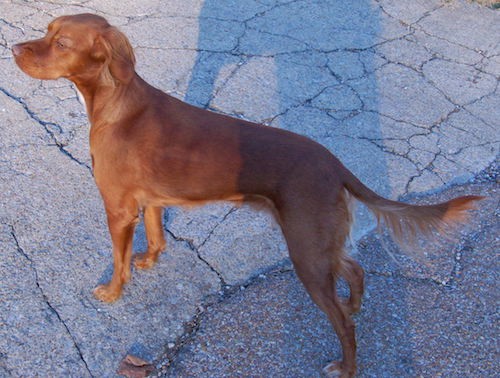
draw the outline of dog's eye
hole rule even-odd
[[[54,39],[54,43],[57,49],[62,50],[67,50],[72,48],[73,46],[73,42],[70,38],[63,36],[59,37],[57,37]]]
[[[56,38],[54,43],[57,48],[61,50],[65,50],[70,49],[73,45],[73,44],[72,40],[66,37],[58,37],[60,38]]]

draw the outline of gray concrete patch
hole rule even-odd
[[[287,253],[280,232],[268,216],[218,203],[194,210],[169,209],[165,217],[168,248],[151,272],[136,272],[119,303],[104,306],[92,297],[92,287],[111,276],[110,244],[103,207],[92,177],[88,149],[88,120],[71,84],[66,81],[41,82],[27,77],[15,65],[9,49],[17,42],[42,36],[52,18],[64,14],[91,12],[105,16],[128,35],[138,57],[137,71],[149,82],[172,95],[210,109],[304,134],[325,145],[370,187],[391,198],[406,197],[470,180],[491,164],[498,164],[500,112],[499,12],[464,1],[421,0],[400,2],[391,0],[344,2],[335,0],[293,1],[178,0],[38,2],[0,0],[0,319],[0,376],[113,377],[120,361],[128,352],[150,361],[160,361],[167,345],[177,348],[188,333],[183,325],[199,318],[200,306],[212,303],[199,332],[167,374],[191,375],[218,366],[232,376],[278,375],[315,376],[322,365],[339,354],[333,332],[290,272],[279,273],[229,298],[228,293],[282,262]],[[480,327],[496,327],[495,316],[487,305],[495,283],[488,251],[498,230],[493,226],[478,228],[476,237],[427,256],[428,264],[398,254],[397,266],[372,239],[361,239],[374,227],[373,219],[361,208],[355,237],[380,252],[357,254],[369,271],[369,290],[363,311],[357,318],[360,340],[360,370],[362,376],[456,375],[459,370],[473,376],[492,376],[498,367],[491,358],[494,342]],[[145,248],[143,228],[138,228],[134,247],[137,252]],[[390,317],[384,319],[389,303],[383,296],[394,298]],[[248,325],[245,333],[239,331],[235,318]],[[477,350],[486,350],[482,366]],[[192,365],[186,365],[186,356],[193,354]],[[381,317],[375,330],[371,319]],[[431,349],[423,343],[432,336]],[[427,315],[432,326],[425,329]],[[381,365],[376,356],[388,361]],[[458,262],[459,250],[465,257]]]
[[[279,231],[279,227],[270,215],[264,213],[256,214],[246,207],[232,212],[221,225],[215,229],[203,245],[199,249],[202,257],[221,274],[225,283],[232,285],[243,283],[251,277],[270,266],[276,265],[288,256],[285,242]]]

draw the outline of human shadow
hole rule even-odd
[[[186,101],[195,105],[239,116],[306,135],[326,146],[351,170],[382,195],[390,193],[386,163],[381,150],[363,137],[367,134],[373,139],[383,140],[377,113],[365,111],[364,97],[376,102],[378,87],[374,72],[377,64],[371,47],[377,43],[381,31],[380,10],[367,0],[348,2],[339,0],[311,1],[261,1],[205,0],[199,15],[199,32],[197,54],[185,97]],[[406,345],[405,359],[411,361],[410,339],[393,346]],[[290,322],[285,338],[293,338],[294,323]],[[398,309],[402,318],[406,317],[403,297]],[[387,344],[380,344],[379,356],[386,353]],[[289,364],[296,364],[300,357],[294,356]],[[369,333],[363,333],[362,337],[369,337]]]
[[[390,195],[391,191],[387,178],[387,166],[381,148],[374,143],[383,139],[379,124],[379,115],[372,111],[366,111],[365,98],[373,109],[377,96],[377,84],[373,73],[376,68],[374,53],[370,48],[380,40],[379,10],[367,0],[351,2],[329,0],[321,1],[248,1],[236,3],[230,0],[205,0],[199,15],[199,31],[197,53],[185,97],[187,102],[303,134],[325,145],[350,169],[373,189],[383,195]]]

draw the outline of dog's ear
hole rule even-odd
[[[95,40],[92,52],[92,57],[97,60],[101,60],[105,63],[102,72],[102,79],[105,84],[115,86],[119,83],[128,83],[134,75],[135,69],[135,56],[131,45],[126,36],[115,27],[110,26]]]

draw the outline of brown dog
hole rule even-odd
[[[90,123],[90,148],[95,179],[105,205],[113,246],[114,272],[110,282],[95,289],[96,298],[108,302],[118,299],[124,285],[131,277],[132,240],[135,226],[139,220],[139,212],[143,210],[148,244],[147,252],[135,258],[135,267],[151,268],[166,245],[162,224],[162,207],[176,205],[195,205],[217,200],[263,202],[272,210],[283,231],[296,272],[314,301],[328,316],[341,342],[344,359],[328,365],[325,370],[330,376],[353,377],[356,371],[354,324],[350,315],[359,310],[364,285],[362,268],[343,251],[351,225],[350,201],[352,196],[361,201],[392,229],[397,239],[406,232],[438,230],[464,219],[465,213],[479,197],[468,196],[431,206],[414,206],[384,199],[367,188],[325,148],[309,139],[293,133],[252,123],[199,109],[182,102],[147,84],[135,72],[133,51],[126,37],[102,17],[89,14],[58,17],[49,26],[45,38],[15,45],[12,50],[19,67],[30,76],[40,79],[67,78],[75,84],[84,97]],[[350,285],[350,298],[344,302],[337,297],[335,281],[342,276]]]

